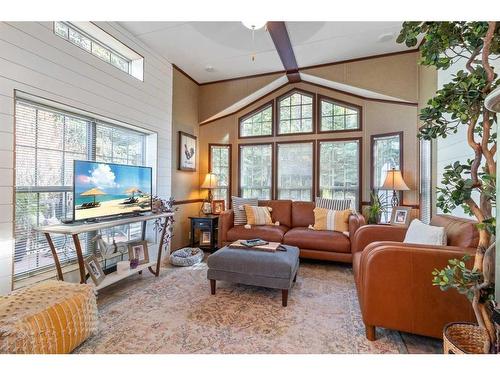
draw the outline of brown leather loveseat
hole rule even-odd
[[[352,214],[349,219],[349,233],[344,233],[332,231],[316,231],[308,228],[309,224],[314,224],[314,212],[315,204],[311,202],[305,202],[286,200],[264,200],[258,202],[259,206],[268,206],[272,208],[271,215],[273,222],[279,221],[280,226],[252,226],[249,230],[242,226],[234,226],[234,213],[232,209],[224,211],[219,217],[218,240],[218,246],[222,247],[240,239],[262,238],[267,241],[278,242],[290,245],[297,246],[300,250],[300,256],[305,258],[336,261],[352,263],[351,240],[356,232],[366,222],[361,214]]]
[[[406,228],[383,225],[366,225],[359,229],[353,237],[353,267],[358,296],[366,331],[366,335],[369,340],[375,340],[375,326],[434,337],[441,338],[443,327],[450,322],[457,321],[476,322],[468,299],[454,290],[444,292],[432,284],[432,270],[446,267],[449,259],[462,258],[465,254],[474,255],[478,240],[478,232],[475,226],[476,222],[447,215],[437,215],[431,220],[431,225],[444,227],[447,235],[447,246],[418,245],[402,243],[406,233]]]

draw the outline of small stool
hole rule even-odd
[[[97,331],[97,324],[98,320],[96,298],[92,285],[68,283],[61,281],[50,280],[16,291],[6,296],[0,296],[0,353],[21,354],[58,354],[69,353]]]

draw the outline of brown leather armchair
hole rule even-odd
[[[366,331],[366,337],[370,340],[376,340],[375,327],[381,327],[433,337],[441,338],[443,326],[452,321],[475,322],[473,311],[467,298],[454,290],[444,292],[432,284],[432,271],[436,268],[441,269],[447,265],[449,259],[462,257],[466,254],[474,255],[478,240],[478,232],[473,221],[445,215],[437,215],[431,220],[431,225],[446,227],[448,246],[434,246],[402,243],[406,232],[406,228],[384,225],[369,225],[361,227],[354,235],[352,247],[353,251],[353,267],[358,296]]]

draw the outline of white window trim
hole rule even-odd
[[[142,81],[144,80],[143,68],[144,64],[144,58],[136,52],[91,22],[78,22],[54,21],[53,25],[55,35],[84,50],[90,54],[96,57],[100,60],[114,67],[120,71],[128,74]],[[55,22],[59,22],[75,30],[110,52],[127,61],[129,65],[128,72],[126,72],[107,61],[103,60],[91,52],[87,51],[71,41],[55,32]]]

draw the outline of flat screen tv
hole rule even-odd
[[[88,220],[105,217],[139,213],[151,211],[152,205],[152,169],[148,167],[126,165],[91,161],[74,160],[73,191],[74,202],[73,207],[73,221]]]

